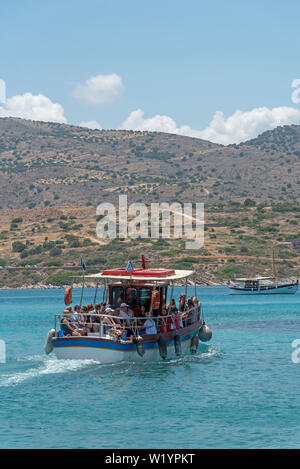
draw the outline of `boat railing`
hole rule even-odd
[[[146,317],[135,317],[125,318],[121,316],[108,313],[71,313],[65,317],[70,323],[72,325],[79,329],[86,329],[87,333],[94,333],[101,337],[108,335],[114,335],[121,336],[127,329],[131,329],[134,335],[139,335],[145,328],[144,324],[148,318]],[[179,319],[181,326],[179,327],[186,327],[201,319],[201,302],[199,304],[182,312],[178,311]],[[166,329],[171,328],[172,330],[176,329],[175,313],[169,313],[165,315],[151,315],[156,327],[157,332],[162,332],[164,325]],[[61,314],[56,314],[54,327],[57,334],[61,327],[62,321],[64,316]],[[74,314],[78,315],[74,321]],[[86,320],[88,316],[90,320]]]

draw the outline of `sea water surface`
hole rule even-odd
[[[53,325],[53,315],[63,310],[63,290],[0,290],[0,338],[6,343],[6,363],[0,363],[0,448],[248,448],[298,448],[300,444],[300,365],[292,362],[292,342],[300,337],[300,295],[231,296],[226,287],[201,287],[198,291],[203,304],[206,321],[214,333],[210,343],[200,345],[197,355],[141,365],[130,363],[103,365],[90,361],[59,361],[54,354],[45,356],[43,349],[47,332]],[[94,291],[86,289],[84,303],[91,302]],[[79,300],[80,290],[74,291],[74,303]],[[181,290],[176,289],[177,299]]]

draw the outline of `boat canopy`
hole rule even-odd
[[[85,278],[99,279],[124,280],[129,280],[132,282],[136,281],[155,282],[166,282],[179,280],[187,278],[194,275],[195,271],[181,270],[159,269],[135,269],[130,273],[132,274],[126,273],[125,269],[113,269],[109,270],[105,270],[99,273],[87,275],[86,274]]]

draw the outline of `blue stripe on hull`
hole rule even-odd
[[[72,338],[61,341],[54,341],[53,348],[68,348],[72,347],[91,348],[97,348],[102,349],[115,350],[123,352],[136,352],[136,343],[124,344],[113,342],[106,342],[99,340],[96,341],[87,339],[83,340],[70,339]],[[150,350],[158,348],[157,342],[151,342],[147,343],[144,343],[145,350]],[[188,340],[198,333],[198,330],[194,331],[194,332],[180,338],[180,342],[184,342]],[[166,342],[168,347],[174,345],[174,340],[172,339]]]

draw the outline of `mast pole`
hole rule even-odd
[[[272,257],[273,273],[273,281],[275,284],[275,265],[274,250],[274,245],[273,248],[272,253]]]

